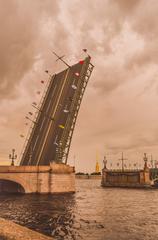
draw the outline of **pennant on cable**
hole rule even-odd
[[[71,87],[75,90],[77,89],[77,86],[73,84]]]
[[[79,76],[79,73],[77,72],[74,74],[77,76]]]
[[[31,112],[27,112],[31,115],[33,115],[33,113]]]
[[[59,125],[59,128],[64,129],[64,126],[63,125]]]
[[[20,137],[24,138],[23,137],[25,136],[21,134]]]
[[[53,144],[58,146],[57,140],[58,136],[59,135],[57,135],[54,142],[55,143]]]
[[[44,84],[44,81],[42,79],[41,83]]]
[[[68,113],[70,111],[66,109],[63,110],[64,113]]]
[[[35,102],[31,103],[36,106],[38,104]]]
[[[87,49],[81,49],[85,52],[87,52]]]
[[[37,94],[40,94],[42,92],[38,91],[37,90]]]
[[[84,63],[84,60],[80,60],[79,63],[82,64]]]

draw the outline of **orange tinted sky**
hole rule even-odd
[[[82,48],[87,48],[92,57],[92,61],[95,67],[84,97],[78,119],[74,135],[69,160],[70,164],[74,162],[73,158],[75,154],[77,171],[93,171],[95,167],[96,151],[101,164],[104,153],[106,153],[110,163],[116,164],[122,150],[128,159],[128,161],[133,163],[142,158],[143,152],[152,153],[154,158],[158,158],[158,108],[157,104],[158,98],[158,49],[157,45],[158,33],[157,17],[158,7],[158,0],[93,0],[77,1],[63,0],[57,1],[53,0],[29,0],[25,1],[17,0],[0,0],[0,54],[1,58],[0,69],[0,159],[2,164],[7,163],[8,155],[14,146],[19,156],[24,140],[19,137],[20,133],[26,135],[28,128],[25,124],[25,116],[29,110],[33,111],[31,105],[32,101],[39,101],[40,96],[36,94],[38,90],[42,91],[43,87],[39,81],[48,79],[44,72],[47,68],[52,73],[64,69],[62,63],[56,63],[54,56],[50,54],[50,49],[54,50],[60,54],[65,54],[68,62],[72,65],[82,57]]]

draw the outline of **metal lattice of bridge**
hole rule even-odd
[[[36,118],[26,145],[21,160],[20,165],[49,165],[53,161],[57,163],[67,163],[68,156],[73,133],[78,113],[85,90],[89,79],[93,70],[93,66],[90,61],[90,55],[82,61],[72,66],[69,66],[68,68],[61,72],[52,76],[50,80],[49,84]]]

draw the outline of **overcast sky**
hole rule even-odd
[[[158,42],[158,0],[149,0],[61,0],[57,1],[53,0],[0,0],[0,128],[0,156],[1,164],[8,164],[8,155],[14,147],[19,157],[25,138],[20,138],[20,134],[26,135],[29,127],[25,125],[26,121],[25,117],[28,111],[33,111],[31,105],[33,101],[39,102],[41,95],[37,95],[37,91],[43,91],[44,86],[40,81],[47,81],[48,77],[44,72],[47,68],[52,74],[66,67],[61,63],[56,63],[55,58],[49,50],[54,50],[58,53],[66,55],[65,59],[72,65],[83,57],[82,49],[87,48],[95,68],[85,93],[75,129],[69,159],[70,164],[74,164],[74,156],[77,171],[93,171],[95,167],[96,155],[101,165],[104,154],[107,154],[108,163],[116,164],[123,150],[129,164],[142,159],[143,153],[147,151],[149,158],[152,153],[154,159],[158,159]]]

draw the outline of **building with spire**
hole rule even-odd
[[[96,160],[95,173],[99,173],[100,172],[100,168],[98,160]]]

